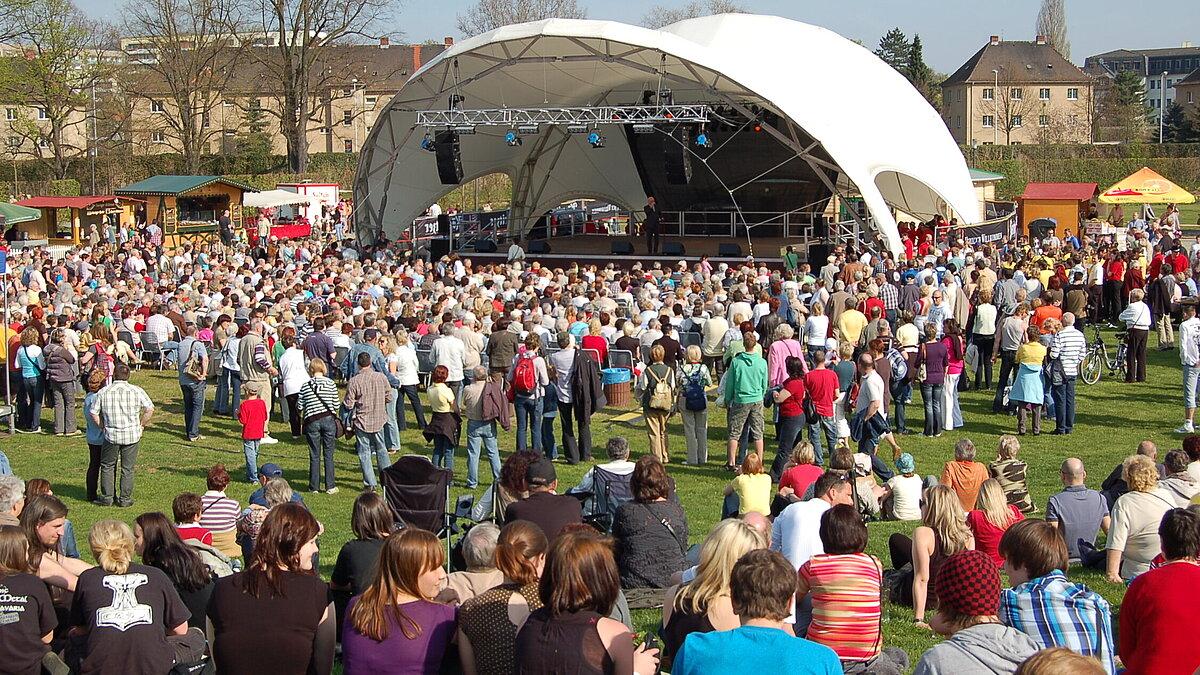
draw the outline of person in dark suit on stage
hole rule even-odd
[[[646,205],[644,210],[645,216],[643,222],[643,230],[646,240],[648,255],[654,255],[658,254],[660,245],[660,215],[654,196],[648,196]]]

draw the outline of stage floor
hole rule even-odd
[[[682,246],[684,254],[662,254],[648,258],[645,239],[640,237],[582,234],[578,235],[555,237],[545,240],[549,247],[549,253],[532,253],[535,243],[525,246],[527,260],[537,260],[546,265],[560,267],[575,262],[597,263],[618,262],[629,264],[650,260],[660,261],[665,265],[675,265],[678,261],[697,262],[706,254],[711,262],[742,263],[751,253],[756,261],[781,265],[784,248],[789,242],[781,237],[752,237],[753,250],[745,238],[739,239],[715,236],[705,237],[661,236],[660,251],[670,251],[673,244]],[[506,250],[499,250],[495,253],[464,253],[468,258],[485,260],[506,258]],[[613,245],[632,244],[632,253],[613,254]],[[722,245],[738,246],[738,255],[720,255]],[[790,240],[796,247],[796,251],[803,260],[807,251],[795,240]]]

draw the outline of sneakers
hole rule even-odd
[[[325,494],[332,495],[336,494],[339,492],[339,488],[335,486],[335,487],[330,488],[325,491]]]
[[[261,444],[277,444],[279,441],[269,435],[265,435],[260,441]]]
[[[1195,432],[1194,424],[1186,422],[1184,424],[1174,430],[1174,433],[1181,434],[1191,434]]]

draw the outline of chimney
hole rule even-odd
[[[996,35],[991,35],[989,44],[993,46],[1001,44],[1001,40],[1000,36]]]
[[[1035,41],[1037,45],[1045,45],[1047,42],[1047,37],[1044,35],[1037,35]]]
[[[454,45],[454,38],[448,36],[444,38],[444,46],[448,49]]]
[[[421,68],[422,64],[421,57],[421,44],[412,44],[412,60],[413,64],[412,69],[413,72]]]
[[[390,38],[386,36],[379,37],[379,47],[382,49],[388,49],[390,46]]]

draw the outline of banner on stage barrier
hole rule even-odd
[[[984,244],[1000,242],[1006,237],[1015,238],[1017,226],[1017,215],[1015,211],[1005,216],[975,225],[968,225],[955,228],[949,233],[971,246],[976,247]]]

